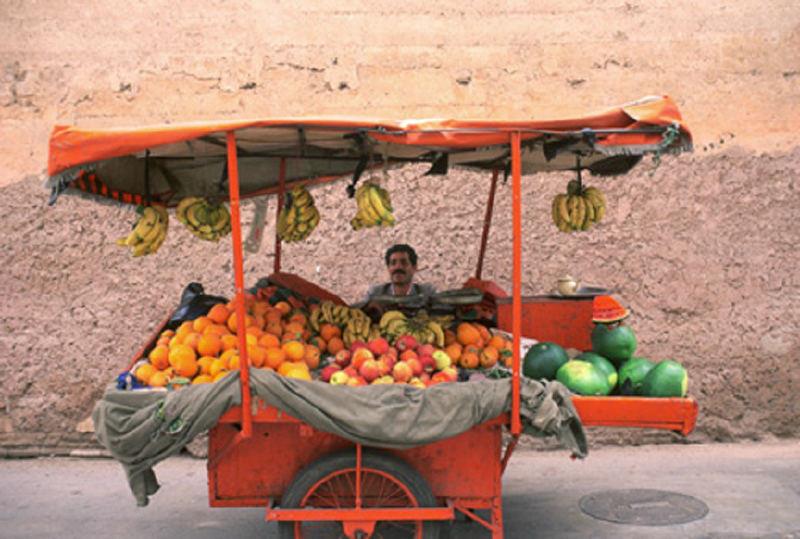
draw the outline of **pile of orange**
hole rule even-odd
[[[240,340],[243,336],[249,361],[253,367],[273,370],[288,377],[311,379],[310,372],[319,366],[321,354],[327,350],[330,343],[335,350],[345,347],[340,339],[341,331],[335,326],[322,328],[321,336],[313,336],[308,327],[308,314],[303,309],[295,308],[285,302],[279,302],[274,305],[251,296],[245,296],[245,330],[242,336],[238,331],[238,320],[233,303],[214,305],[207,314],[191,321],[185,321],[175,330],[164,330],[147,356],[148,362],[139,366],[134,373],[139,382],[155,387],[169,386],[177,378],[187,379],[193,384],[214,382],[241,366]]]
[[[476,323],[462,322],[457,327],[455,332],[449,331],[445,332],[445,351],[450,357],[454,363],[465,369],[490,368],[500,362],[507,367],[511,367],[512,355],[512,342],[499,335],[493,335],[484,325]]]

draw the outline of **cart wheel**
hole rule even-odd
[[[314,462],[298,474],[282,496],[281,508],[351,508],[355,506],[356,455],[351,451],[329,455]],[[436,507],[436,500],[425,480],[412,468],[401,460],[384,454],[364,451],[362,458],[361,479],[362,507]],[[407,521],[378,521],[370,537],[387,539],[400,538],[435,539],[439,537],[439,522]],[[281,539],[303,539],[345,537],[342,523],[336,521],[318,522],[282,522],[279,527]]]

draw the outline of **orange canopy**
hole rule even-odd
[[[509,132],[521,131],[523,140],[522,163],[523,175],[539,171],[584,168],[599,174],[625,173],[647,152],[677,152],[691,147],[691,136],[674,102],[668,97],[650,97],[585,117],[545,121],[510,121],[423,119],[401,120],[336,117],[282,118],[191,123],[134,128],[88,129],[56,125],[50,138],[48,168],[54,195],[69,187],[104,194],[111,192],[135,195],[124,202],[139,201],[143,195],[164,201],[189,195],[206,195],[219,190],[226,164],[225,132],[235,131],[240,165],[241,197],[254,196],[276,186],[280,160],[285,159],[287,183],[323,176],[347,176],[369,165],[393,166],[409,162],[431,162],[439,171],[453,165],[489,169],[505,169],[510,161]],[[85,178],[91,172],[91,183]]]

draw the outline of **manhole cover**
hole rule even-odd
[[[698,498],[672,492],[648,489],[625,489],[596,492],[580,498],[579,506],[583,512],[597,519],[624,524],[657,526],[682,524],[703,518],[708,512],[708,506]]]

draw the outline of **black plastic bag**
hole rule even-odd
[[[167,328],[175,330],[183,321],[192,320],[204,315],[210,310],[213,305],[220,303],[227,303],[229,299],[219,296],[214,296],[205,294],[202,284],[193,282],[186,286],[181,296],[180,304],[173,313],[167,324]]]

